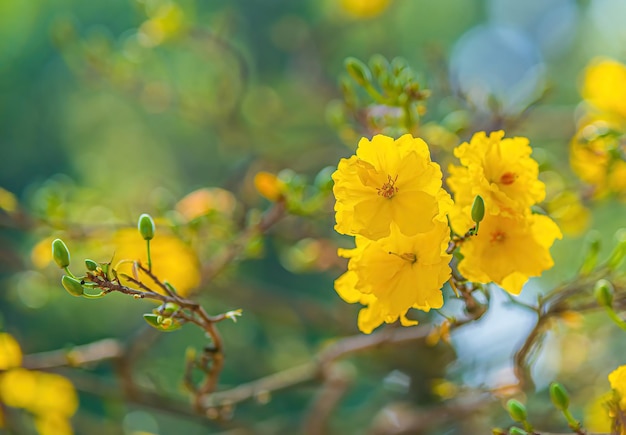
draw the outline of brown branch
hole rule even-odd
[[[104,361],[117,359],[122,357],[124,350],[123,345],[118,341],[114,339],[105,339],[87,344],[74,347],[70,349],[63,349],[26,355],[23,357],[22,367],[33,370],[40,370],[66,366],[76,367]]]

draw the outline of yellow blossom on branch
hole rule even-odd
[[[474,282],[485,283],[494,282],[510,293],[517,295],[530,277],[540,276],[542,272],[552,267],[554,263],[549,251],[555,239],[561,239],[562,235],[558,227],[548,216],[527,213],[516,218],[500,215],[486,214],[480,225],[480,229],[477,235],[469,238],[462,245],[460,251],[464,258],[459,264],[459,272],[467,279]],[[469,208],[465,208],[465,215],[469,214]]]
[[[0,370],[6,370],[21,366],[22,356],[20,347],[17,341],[8,333],[0,333]]]
[[[463,143],[453,151],[455,156],[460,159],[461,166],[452,165],[449,169],[451,175],[446,181],[455,195],[455,204],[461,208],[471,204],[476,196],[480,195],[485,201],[491,204],[489,212],[493,214],[504,213],[514,217],[522,211],[545,198],[545,184],[538,180],[538,163],[530,157],[532,150],[527,139],[522,137],[504,138],[504,131],[497,131],[488,135],[484,132],[475,133],[469,143]]]
[[[390,5],[390,0],[341,0],[340,4],[344,11],[355,18],[365,19],[374,17],[382,13]]]
[[[336,200],[336,232],[349,235],[360,235],[373,240],[377,240],[390,235],[392,222],[396,224],[400,233],[409,236],[430,231],[433,227],[433,220],[439,213],[438,195],[441,188],[442,175],[439,165],[431,161],[428,147],[423,140],[406,135],[396,140],[387,136],[377,135],[371,141],[365,138],[360,141],[355,155],[347,159],[342,159],[333,177],[335,184],[333,190]]]
[[[443,304],[442,287],[449,278],[451,271],[449,265],[452,256],[446,252],[449,241],[449,230],[447,224],[438,219],[431,231],[408,237],[401,234],[397,226],[392,225],[390,237],[374,241],[356,236],[356,248],[349,250],[340,250],[339,255],[349,258],[348,271],[335,282],[336,291],[346,302],[353,303],[359,302],[369,306],[360,311],[358,323],[361,331],[368,333],[384,322],[393,322],[399,318],[405,326],[417,323],[406,320],[406,312],[413,307],[427,312],[432,308],[440,308]]]
[[[626,410],[626,365],[622,365],[615,370],[609,374],[608,379],[612,389],[619,397],[619,408],[622,410]]]
[[[591,106],[599,111],[617,115],[626,121],[626,65],[614,60],[606,58],[599,58],[592,61],[586,69],[584,77],[583,87],[581,92],[584,99],[588,101]]]

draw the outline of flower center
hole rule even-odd
[[[416,254],[412,253],[406,253],[400,254],[392,252],[389,252],[390,255],[394,255],[412,264],[416,262],[417,258]]]
[[[508,185],[513,184],[516,180],[518,175],[512,172],[506,172],[500,176],[500,184]]]
[[[490,242],[493,243],[500,243],[504,242],[506,238],[506,234],[502,231],[498,230],[491,234],[491,237]]]
[[[398,192],[398,188],[394,186],[398,178],[397,174],[394,179],[388,174],[388,182],[384,183],[382,187],[378,188],[377,187],[378,195],[382,196],[387,199],[391,198]]]

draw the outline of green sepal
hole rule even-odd
[[[569,396],[567,392],[563,386],[557,382],[553,382],[550,386],[550,396],[553,403],[556,408],[562,411],[568,410],[569,405]]]
[[[155,223],[150,215],[144,213],[139,217],[138,222],[138,229],[141,235],[144,240],[150,240],[154,238],[155,232]]]
[[[151,326],[160,331],[165,332],[170,332],[174,331],[178,329],[182,326],[179,322],[174,319],[168,319],[172,322],[166,326],[161,323],[166,319],[161,315],[149,313],[143,315],[144,320]]]
[[[67,275],[63,275],[62,280],[62,284],[65,289],[73,296],[79,297],[84,295],[84,288],[79,281]]]
[[[527,420],[527,414],[525,406],[522,403],[515,399],[510,399],[507,403],[507,409],[511,418],[515,421],[519,422],[523,422]]]
[[[68,248],[62,240],[57,238],[52,243],[52,255],[54,260],[58,266],[62,269],[68,267],[70,264],[70,254]]]
[[[369,84],[372,80],[371,73],[368,68],[364,63],[357,59],[352,57],[345,58],[344,64],[347,71],[355,82],[361,86],[365,86]]]

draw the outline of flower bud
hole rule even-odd
[[[509,431],[509,435],[528,435],[528,432],[520,428],[516,427],[511,427]]]
[[[613,298],[614,290],[613,286],[610,282],[605,279],[601,279],[596,282],[594,289],[594,295],[599,305],[605,307],[612,307]]]
[[[580,269],[580,274],[584,276],[590,274],[596,266],[598,261],[598,257],[601,245],[600,235],[598,231],[590,231],[587,237],[586,243],[587,247],[583,263]]]
[[[62,280],[62,284],[65,289],[73,296],[79,297],[83,295],[84,291],[83,287],[79,281],[67,275],[63,275]]]
[[[369,61],[369,66],[372,72],[375,77],[380,77],[383,72],[387,72],[389,69],[389,63],[385,57],[379,54],[374,54]]]
[[[355,82],[361,86],[365,86],[370,83],[372,78],[370,72],[368,68],[364,63],[357,59],[352,57],[347,57],[344,64],[347,71]]]
[[[90,259],[86,259],[85,262],[85,263],[87,270],[92,271],[96,271],[98,267],[98,264],[94,261]]]
[[[52,252],[53,258],[57,265],[62,269],[68,267],[70,263],[70,254],[68,249],[64,242],[60,239],[55,239],[52,243]]]
[[[155,314],[149,313],[151,314],[144,314],[143,317],[146,322],[151,326],[161,331],[165,332],[169,332],[174,331],[178,329],[182,326],[179,322],[174,319],[170,318],[165,318],[161,315]]]
[[[153,220],[150,215],[144,213],[139,217],[138,224],[138,229],[141,235],[144,240],[150,240],[154,238],[155,230],[155,224]]]
[[[507,409],[511,417],[514,421],[523,422],[527,420],[527,414],[525,406],[520,402],[515,399],[510,399],[507,403]]]
[[[567,392],[563,386],[559,383],[553,382],[550,386],[550,396],[553,403],[556,408],[562,411],[567,410],[569,406],[569,397]]]
[[[477,195],[474,200],[471,211],[471,217],[474,222],[478,224],[483,220],[485,212],[485,207],[483,198],[479,195]]]
[[[614,270],[618,268],[626,255],[626,229],[622,228],[616,232],[615,238],[617,243],[612,252],[607,262],[607,266],[610,270]]]

